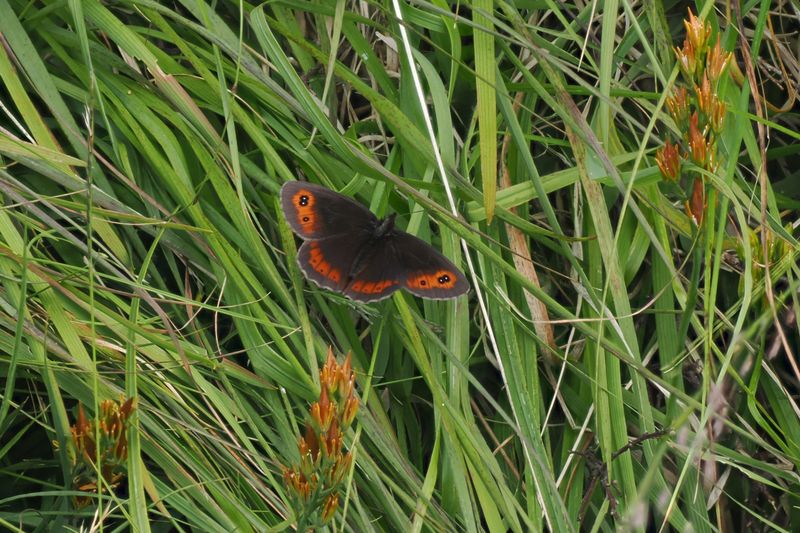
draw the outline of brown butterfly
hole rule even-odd
[[[281,192],[281,202],[285,217],[293,231],[305,241],[299,249],[297,257],[301,269],[308,278],[320,286],[341,293],[354,300],[365,302],[383,300],[401,287],[420,297],[432,299],[451,299],[467,293],[469,286],[464,274],[442,254],[420,239],[395,227],[395,214],[380,219],[353,199],[321,186],[298,181],[284,183]]]

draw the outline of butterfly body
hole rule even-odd
[[[376,219],[376,223],[369,233],[371,233],[368,240],[362,244],[348,271],[348,284],[356,279],[357,275],[366,267],[365,261],[370,257],[377,246],[379,246],[383,239],[391,239],[392,234],[394,227],[394,220],[396,215],[393,214],[386,218],[381,220]]]
[[[447,299],[456,297],[467,292],[468,284],[465,277],[447,258],[423,241],[395,227],[395,213],[381,220],[370,211],[350,198],[318,185],[295,181],[285,183],[281,190],[281,205],[290,227],[305,241],[298,251],[298,262],[304,274],[318,285],[341,293],[352,299],[365,302],[376,301],[387,297],[400,288],[404,288],[416,295],[434,299]]]

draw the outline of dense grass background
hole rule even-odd
[[[681,132],[663,105],[680,78],[671,46],[682,43],[688,4],[611,2],[563,4],[543,2],[401,3],[407,34],[401,34],[395,5],[389,2],[67,1],[0,0],[0,195],[0,376],[0,523],[11,530],[260,531],[293,527],[296,515],[281,470],[299,459],[297,446],[309,405],[319,394],[319,367],[330,344],[340,358],[351,351],[362,405],[345,443],[355,458],[330,529],[356,531],[715,530],[789,530],[800,521],[800,410],[797,405],[798,213],[800,202],[798,19],[792,4],[777,2],[692,5],[716,30],[734,62],[718,93],[728,107],[717,172],[709,174],[705,221],[698,229],[684,210],[689,182],[666,183],[655,164],[654,150]],[[402,293],[375,305],[362,306],[305,282],[292,261],[296,245],[278,209],[277,190],[292,179],[306,179],[350,194],[379,214],[398,212],[398,224],[442,250],[472,276],[472,293],[454,302],[423,301]],[[76,451],[70,433],[81,403],[92,418],[103,400],[136,397],[124,478],[101,492],[76,482]],[[453,190],[461,217],[450,215],[443,177]],[[419,87],[412,78],[408,53],[418,65]],[[433,117],[430,137],[421,104]],[[469,265],[458,238],[467,242]]]

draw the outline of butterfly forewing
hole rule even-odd
[[[293,231],[306,240],[318,239],[351,233],[354,228],[374,228],[378,221],[374,214],[352,199],[321,186],[299,181],[293,181],[284,183],[281,189],[281,203],[286,219]]]

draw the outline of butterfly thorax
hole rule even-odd
[[[394,229],[396,214],[392,213],[385,218],[378,221],[372,232],[371,238],[361,247],[351,264],[344,287],[349,286],[365,267],[365,261],[370,255],[376,245],[384,238],[392,233]]]
[[[391,232],[394,228],[396,213],[393,213],[388,216],[380,221],[378,225],[375,229],[373,233],[375,238],[380,238],[386,235]]]

